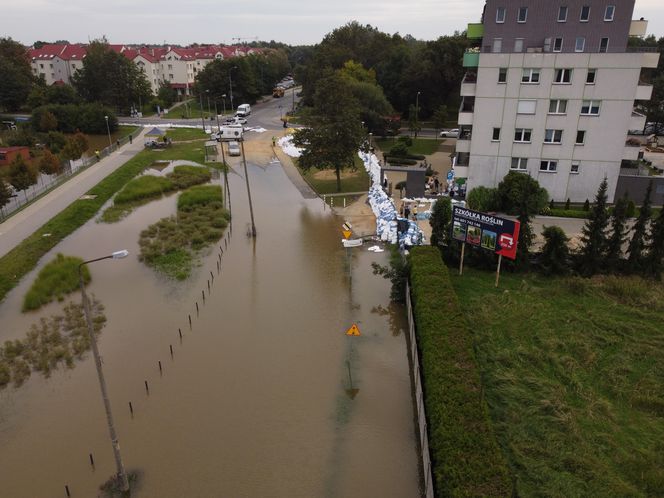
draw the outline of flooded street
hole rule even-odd
[[[131,252],[130,258],[91,264],[92,283],[87,289],[103,303],[108,321],[99,342],[123,458],[127,470],[141,473],[134,497],[282,497],[286,498],[337,497],[419,497],[418,460],[405,335],[405,312],[389,303],[390,282],[371,274],[371,261],[387,264],[388,253],[374,254],[362,248],[352,250],[352,281],[348,277],[347,258],[340,242],[342,220],[323,208],[322,200],[303,199],[278,164],[249,167],[258,238],[248,238],[249,211],[242,169],[230,173],[233,230],[201,258],[200,264],[186,282],[169,281],[138,261],[138,234],[144,227],[175,212],[176,196],[171,196],[139,208],[118,224],[87,223],[40,261],[40,267],[60,252],[89,260],[123,248]],[[91,352],[71,370],[58,369],[48,380],[36,373],[17,391],[11,386],[0,393],[0,496],[33,498],[65,496],[64,485],[69,485],[72,497],[95,497],[100,484],[116,471]],[[61,309],[62,303],[50,305],[36,313],[20,314],[20,304],[38,269],[34,270],[0,303],[0,341],[22,337],[32,323]],[[355,322],[361,331],[361,337],[347,337],[344,332]],[[221,273],[216,273],[221,245]],[[90,465],[88,454],[94,454],[95,468]],[[80,294],[69,298],[80,303]]]

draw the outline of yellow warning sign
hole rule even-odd
[[[355,324],[354,324],[346,331],[346,335],[351,336],[360,336],[361,334],[359,329],[357,325]]]
[[[345,230],[342,232],[345,238],[345,239],[349,239],[352,234],[352,232],[348,230]]]

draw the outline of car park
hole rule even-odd
[[[459,129],[451,129],[449,130],[445,130],[441,131],[439,135],[440,137],[453,138],[458,138],[459,136]]]

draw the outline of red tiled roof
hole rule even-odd
[[[30,59],[36,59],[45,60],[54,58],[55,56],[59,56],[62,52],[67,46],[66,44],[47,44],[38,49],[31,49],[28,51]]]
[[[74,45],[66,45],[60,56],[63,60],[82,60],[86,55],[86,46],[78,44]]]
[[[22,150],[29,150],[29,146],[10,146],[8,147],[0,147],[0,153],[4,153]]]

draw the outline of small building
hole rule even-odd
[[[30,161],[29,147],[25,146],[13,146],[11,147],[0,147],[0,166],[7,166],[12,163],[17,156],[21,155],[28,164]]]

